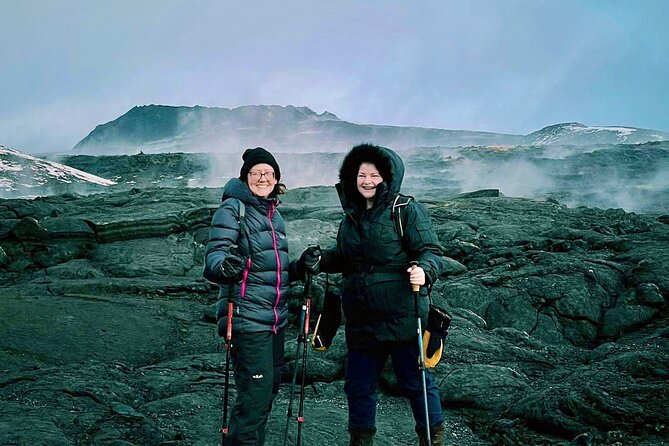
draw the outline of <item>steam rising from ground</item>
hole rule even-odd
[[[484,189],[499,189],[504,195],[534,199],[554,198],[569,206],[591,206],[605,208],[622,208],[628,211],[651,213],[669,213],[669,143],[650,143],[641,145],[604,145],[584,147],[565,146],[519,147],[419,148],[398,152],[404,161],[406,170],[403,190],[419,198],[444,199],[461,193]],[[334,185],[338,180],[338,171],[345,153],[286,154],[277,152],[276,157],[282,171],[282,181],[290,188],[320,185]],[[241,160],[241,152],[231,155],[212,155],[211,168],[200,184],[209,187],[221,187],[229,178],[238,176]]]
[[[553,198],[571,207],[583,205],[604,208],[619,208],[640,213],[669,213],[669,141],[636,145],[603,145],[584,147],[563,146],[477,147],[444,148],[438,147],[423,147],[398,152],[405,163],[405,176],[402,191],[422,199],[443,200],[463,193],[484,189],[498,189],[507,196],[541,199]],[[231,178],[238,176],[242,161],[240,151],[233,153],[172,153],[107,156],[72,156],[63,158],[62,163],[101,177],[115,181],[117,185],[89,190],[88,185],[64,184],[53,182],[38,192],[25,191],[19,196],[67,192],[88,193],[103,190],[125,190],[135,187],[200,187],[221,188]],[[281,168],[281,181],[290,189],[319,185],[333,186],[338,180],[338,171],[345,153],[318,153],[300,154],[274,153]],[[15,162],[6,159],[4,173],[0,173],[0,189],[16,171]],[[3,196],[15,195],[4,191]]]
[[[451,170],[452,178],[460,184],[460,192],[472,191],[482,189],[499,189],[504,195],[518,197],[542,197],[554,189],[554,180],[539,167],[527,160],[520,160],[506,161],[499,163],[492,163],[487,161],[463,159]]]

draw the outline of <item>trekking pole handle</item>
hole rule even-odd
[[[412,284],[412,291],[415,293],[419,292],[421,286],[418,284]],[[418,266],[418,262],[416,261],[411,261],[410,264],[410,266]]]
[[[228,301],[227,315],[226,336],[226,347],[227,349],[232,338],[232,320],[234,308],[233,302],[232,301]]]
[[[225,336],[226,342],[225,346],[227,350],[231,348],[232,330],[232,323],[234,308],[235,281],[233,281],[228,284],[227,309],[227,313],[226,338]],[[232,244],[229,248],[229,252],[234,255],[238,254],[237,253],[238,245]]]
[[[311,289],[313,276],[310,272],[306,271],[306,279],[304,287],[304,302],[303,306],[306,311],[305,314],[305,322],[303,327],[304,335],[308,337],[310,320],[311,301],[310,297],[311,293]]]
[[[304,329],[305,338],[308,337],[309,333],[310,321],[310,317],[311,303],[309,298],[308,297],[305,304],[306,306],[306,311]],[[305,341],[306,343],[306,338]]]

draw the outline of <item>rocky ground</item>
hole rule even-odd
[[[614,209],[568,208],[557,202],[507,198],[491,190],[427,203],[449,264],[433,293],[435,302],[449,309],[454,317],[443,360],[435,369],[446,415],[450,445],[657,445],[669,443],[669,329],[667,309],[669,289],[669,215],[639,215]],[[218,443],[225,361],[212,319],[217,290],[200,277],[209,222],[219,200],[219,189],[153,188],[89,196],[63,195],[28,200],[0,200],[0,445],[212,445]],[[345,400],[342,379],[345,353],[342,332],[328,352],[308,352],[304,444],[347,445]],[[314,187],[289,191],[280,209],[288,223],[290,250],[295,256],[309,243],[332,244],[341,214],[333,188]],[[415,444],[409,409],[389,372],[383,377],[377,445]],[[273,408],[267,444],[282,445],[290,380],[296,347],[293,327],[286,343],[287,359],[283,388]],[[291,290],[293,317],[297,317],[303,287],[296,283]],[[315,311],[323,295],[324,277],[319,277],[314,287]],[[291,422],[291,442],[297,430]]]

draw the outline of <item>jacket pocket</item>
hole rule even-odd
[[[438,244],[439,242],[438,238],[433,228],[431,223],[428,221],[424,221],[417,223],[416,227],[420,240],[425,244]]]
[[[378,320],[389,320],[406,317],[412,315],[413,301],[411,287],[408,275],[383,273],[366,274],[365,280],[367,301],[371,311],[375,313]]]

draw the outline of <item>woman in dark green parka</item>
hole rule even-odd
[[[443,445],[443,417],[438,389],[431,374],[427,372],[427,388],[428,408],[432,437],[430,443],[425,437],[425,415],[421,373],[418,366],[417,332],[412,284],[421,285],[423,296],[438,278],[442,269],[441,251],[426,208],[412,199],[402,210],[403,237],[397,232],[392,214],[393,203],[399,193],[404,173],[404,166],[399,156],[389,149],[369,144],[355,146],[346,156],[340,170],[340,182],[336,185],[345,215],[340,225],[335,248],[321,251],[307,248],[300,259],[307,264],[317,264],[321,272],[343,273],[341,299],[346,321],[346,339],[348,350],[345,387],[349,409],[349,431],[352,445],[372,445],[375,428],[378,379],[389,355],[399,384],[409,398],[421,444]],[[428,298],[420,298],[419,312],[422,319],[427,320]],[[418,266],[409,267],[410,261],[417,261]]]

